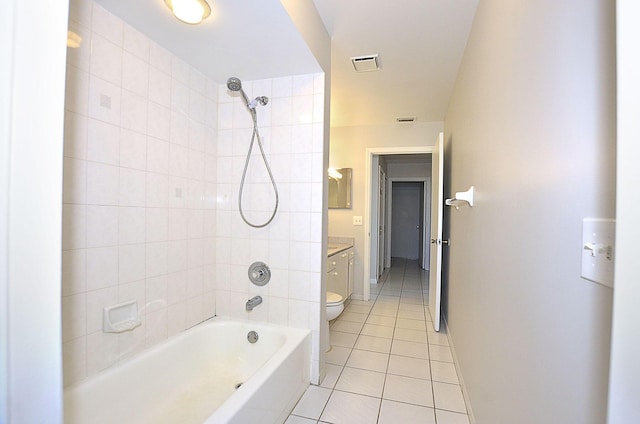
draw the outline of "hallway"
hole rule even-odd
[[[381,284],[371,286],[371,301],[352,301],[338,319],[331,323],[331,343],[333,347],[327,355],[327,375],[320,386],[310,386],[285,424],[337,423],[354,424],[414,424],[469,424],[466,409],[446,335],[433,332],[428,306],[428,272],[420,269],[417,262],[393,257],[391,268],[385,272]]]

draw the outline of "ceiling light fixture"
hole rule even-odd
[[[204,19],[211,15],[211,8],[205,0],[164,0],[167,6],[172,11],[176,18],[185,23],[190,24],[199,24]]]

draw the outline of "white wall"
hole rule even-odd
[[[522,2],[480,1],[445,123],[449,192],[475,186],[477,195],[474,208],[449,209],[451,242],[449,269],[447,319],[478,424],[536,423],[603,423],[606,416],[612,290],[580,278],[581,226],[582,217],[615,217],[615,76],[614,1],[604,0],[585,0]]]
[[[618,138],[617,153],[617,205],[616,258],[614,304],[608,424],[623,424],[640,421],[640,365],[637,360],[640,356],[640,333],[637,326],[640,321],[640,310],[637,305],[640,294],[640,286],[637,279],[640,274],[639,263],[637,259],[637,241],[640,237],[640,227],[636,219],[640,216],[640,198],[638,194],[638,181],[640,181],[640,169],[637,165],[637,159],[640,155],[640,122],[637,118],[640,110],[640,56],[637,44],[640,34],[638,23],[640,19],[640,4],[632,0],[617,0],[617,86],[618,94],[617,109],[618,123],[617,132]]]
[[[443,129],[443,122],[428,122],[430,123],[400,124],[373,126],[347,127],[332,127],[329,158],[330,167],[341,168],[353,168],[352,187],[352,209],[330,209],[328,214],[329,218],[328,236],[345,237],[355,237],[354,297],[361,297],[364,293],[364,283],[363,260],[365,237],[365,230],[370,223],[363,222],[364,226],[352,226],[352,216],[364,216],[365,206],[365,174],[366,170],[365,155],[367,148],[386,147],[401,147],[430,146],[434,144],[438,135]]]
[[[420,163],[406,162],[408,163],[396,163],[398,162],[389,163],[388,168],[388,178],[431,178],[431,162],[430,158]]]
[[[0,333],[0,423],[62,423],[62,385],[60,323],[60,258],[62,175],[62,143],[64,91],[64,62],[67,14],[68,10],[64,2],[55,3],[37,0],[32,2],[9,1],[3,4],[0,34],[0,50],[4,53],[0,71],[0,178],[2,198],[0,207]]]

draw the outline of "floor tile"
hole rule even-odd
[[[293,415],[290,415],[284,424],[314,424],[318,422],[315,420],[310,419]]]
[[[334,388],[335,385],[343,368],[342,366],[327,363],[325,366],[325,371],[326,373],[324,378],[321,383],[321,386],[327,388]]]
[[[350,305],[345,308],[345,313],[350,312],[364,314],[369,314],[369,313],[371,309],[372,305],[361,305],[353,304],[353,301]]]
[[[434,406],[431,381],[387,374],[383,394],[383,398],[417,405],[432,407]]]
[[[404,403],[383,399],[380,410],[378,424],[435,424],[435,413],[434,409],[426,407]]]
[[[389,355],[387,354],[364,350],[354,349],[351,354],[346,364],[347,367],[363,369],[386,373],[389,360]]]
[[[399,318],[396,323],[395,326],[398,328],[417,330],[421,330],[426,332],[427,328],[426,325],[425,320],[414,320]]]
[[[366,322],[368,324],[380,325],[384,326],[388,326],[392,327],[396,326],[396,320],[395,316],[370,315],[369,316]]]
[[[315,386],[310,386],[298,402],[292,413],[295,415],[303,417],[318,420],[331,394],[331,389]]]
[[[403,290],[403,291],[400,297],[400,304],[403,305],[403,304],[410,305],[415,305],[419,309],[423,308],[423,297],[421,291],[409,291]]]
[[[330,330],[330,342],[331,346],[340,346],[350,348],[354,346],[359,335],[351,333],[346,333],[338,331]]]
[[[375,300],[364,301],[360,300],[351,300],[351,301],[348,306],[358,305],[359,306],[366,306],[370,308],[374,305],[375,301]]]
[[[352,349],[338,346],[332,346],[331,350],[325,354],[325,359],[326,363],[337,365],[344,365],[346,362]]]
[[[339,391],[333,391],[329,400],[321,417],[321,421],[338,424],[376,424],[381,401],[382,400],[377,398]]]
[[[452,363],[437,361],[431,361],[430,365],[432,377],[432,380],[442,382],[454,384],[458,384],[459,382],[457,377],[457,373],[454,364]]]
[[[441,410],[436,410],[437,424],[469,424],[469,420],[468,415]]]
[[[390,339],[362,335],[358,337],[355,346],[356,349],[366,350],[383,353],[390,353],[392,344],[392,340]]]
[[[392,346],[391,353],[395,355],[406,356],[422,359],[429,359],[429,352],[426,344],[400,340],[394,340]]]
[[[448,338],[446,334],[442,333],[438,333],[430,331],[428,331],[427,334],[429,344],[448,346],[449,346]]]
[[[370,336],[387,338],[391,339],[394,335],[394,327],[376,325],[372,324],[365,324],[362,329],[361,334]],[[426,339],[426,334],[425,337]]]
[[[377,397],[381,397],[385,381],[385,374],[383,373],[359,369],[353,368],[345,367],[335,387],[336,390]]]
[[[423,311],[418,312],[402,310],[399,310],[397,316],[399,318],[418,320],[423,320],[425,319],[425,315]]]
[[[399,311],[415,312],[422,313],[423,313],[424,308],[422,304],[422,303],[415,305],[417,304],[409,304],[401,302],[399,306]]]
[[[344,311],[339,317],[338,320],[341,321],[347,321],[354,322],[362,324],[366,321],[368,314],[358,313],[352,312],[348,312]]]
[[[412,358],[404,356],[391,355],[389,361],[387,373],[390,374],[405,376],[423,379],[431,379],[430,366],[429,361],[425,359]]]
[[[433,387],[435,404],[436,408],[454,412],[467,413],[466,408],[460,386],[458,385],[437,382],[433,382]]]
[[[371,311],[371,315],[379,315],[383,316],[394,317],[395,318],[398,313],[396,308],[390,307],[378,308],[374,306]]]
[[[422,330],[416,330],[401,328],[397,328],[394,333],[394,339],[408,341],[423,343],[427,344],[427,335],[426,331]]]
[[[431,360],[437,361],[448,362],[453,362],[453,358],[449,347],[447,346],[433,345],[429,345],[429,353]]]
[[[399,296],[394,296],[386,295],[382,292],[378,297],[374,306],[393,306],[397,307],[399,304]]]
[[[359,334],[363,326],[363,323],[357,323],[353,322],[336,320],[331,326],[331,330],[350,333]]]

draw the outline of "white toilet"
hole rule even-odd
[[[326,305],[327,309],[326,313],[327,321],[330,321],[337,318],[344,310],[344,303],[345,299],[339,294],[329,291],[327,291]]]
[[[326,291],[326,317],[327,321],[326,330],[327,352],[331,350],[331,346],[329,328],[329,321],[336,319],[344,310],[344,303],[345,299],[339,294],[330,291]]]

